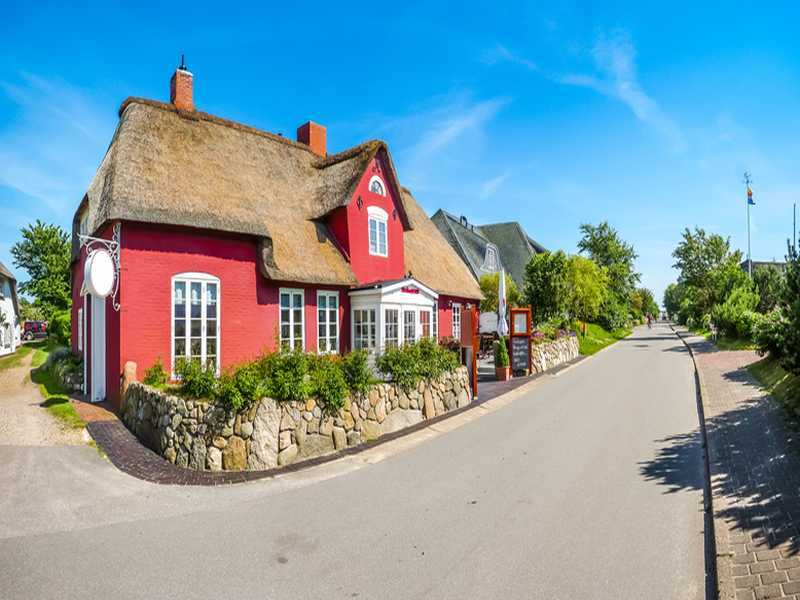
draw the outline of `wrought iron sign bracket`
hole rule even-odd
[[[119,290],[120,270],[120,241],[121,223],[116,223],[113,228],[111,239],[98,238],[86,235],[77,235],[80,243],[80,248],[86,248],[87,254],[86,260],[88,261],[94,253],[100,250],[106,250],[111,257],[115,267],[114,286],[111,295],[113,308],[118,313],[120,309],[120,305],[117,300],[117,295]],[[81,295],[87,295],[85,282],[81,290]]]

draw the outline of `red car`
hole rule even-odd
[[[31,341],[32,340],[47,337],[47,321],[24,321],[22,336],[23,340]]]

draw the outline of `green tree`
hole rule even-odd
[[[40,321],[45,319],[44,313],[41,307],[35,305],[27,299],[23,297],[19,297],[20,322],[29,321]]]
[[[582,237],[578,244],[579,250],[585,253],[600,266],[605,268],[608,274],[610,291],[620,299],[626,300],[640,278],[640,274],[635,271],[634,264],[637,257],[633,247],[621,239],[616,230],[604,221],[598,225],[584,224],[580,226]]]
[[[682,300],[685,293],[685,285],[681,283],[670,283],[665,290],[663,303],[666,311],[670,318],[677,318],[679,313]]]
[[[71,304],[69,267],[71,259],[71,251],[68,234],[59,226],[52,224],[47,224],[37,220],[35,224],[29,225],[21,230],[22,240],[14,244],[11,249],[14,265],[28,273],[29,279],[18,286],[20,291],[34,298],[34,304],[42,309],[46,317],[50,318],[54,312],[68,309]]]
[[[608,293],[608,277],[604,269],[592,260],[579,255],[574,255],[568,258],[567,281],[567,311],[572,319],[578,319],[584,322],[593,321],[598,317],[605,298]]]
[[[567,306],[567,284],[568,260],[566,255],[562,250],[552,253],[547,252],[534,255],[526,266],[524,296],[525,302],[531,306],[533,323],[539,324],[551,319],[563,317]]]
[[[783,356],[782,363],[785,368],[795,375],[800,375],[800,260],[795,246],[790,243],[788,249],[786,271],[786,283],[783,295],[783,303],[784,307],[783,314],[786,325],[783,338]]]
[[[481,301],[480,308],[481,312],[496,312],[498,309],[498,295],[499,273],[493,273],[480,276],[479,284],[485,299]],[[505,277],[506,287],[506,296],[509,307],[514,307],[519,306],[521,299],[521,294],[514,280],[506,273]]]
[[[784,276],[778,269],[768,266],[759,266],[753,272],[753,282],[755,289],[759,296],[759,302],[757,308],[758,312],[765,314],[777,306],[784,293],[785,281]]]
[[[672,266],[680,271],[679,281],[695,287],[701,288],[705,285],[707,276],[712,270],[721,265],[732,255],[729,240],[717,234],[707,234],[704,229],[695,227],[694,233],[687,227],[682,234],[682,240],[671,255],[677,260]]]
[[[651,291],[646,288],[637,288],[631,295],[631,310],[634,317],[641,318],[648,315],[655,316],[660,312],[657,304]]]

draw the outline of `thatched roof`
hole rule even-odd
[[[106,154],[75,216],[73,227],[77,228],[80,214],[88,210],[88,230],[94,232],[108,222],[122,220],[189,227],[256,236],[260,241],[262,275],[275,280],[326,284],[355,285],[357,281],[346,258],[340,252],[322,218],[336,208],[347,204],[370,161],[379,155],[390,171],[387,181],[400,199],[399,211],[406,233],[406,269],[438,291],[468,296],[477,288],[463,268],[456,274],[439,273],[438,265],[457,264],[458,260],[411,196],[401,191],[390,154],[382,141],[371,141],[340,153],[322,158],[312,153],[306,145],[266,132],[200,112],[179,111],[171,104],[129,97],[121,106],[119,124]],[[417,246],[428,249],[424,259],[418,255]]]
[[[7,278],[12,281],[16,281],[15,277],[13,275],[7,267],[1,262],[0,263],[0,276],[3,276]]]

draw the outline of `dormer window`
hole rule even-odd
[[[387,233],[388,213],[379,207],[371,206],[368,209],[368,217],[369,251],[370,255],[382,256],[384,257],[388,256],[388,237]]]
[[[493,245],[489,244],[486,248],[485,254],[484,267],[483,265],[484,270],[494,272],[499,270],[499,265],[497,248]]]
[[[370,178],[369,185],[369,191],[378,195],[385,196],[385,186],[383,180],[379,176],[374,175]]]

